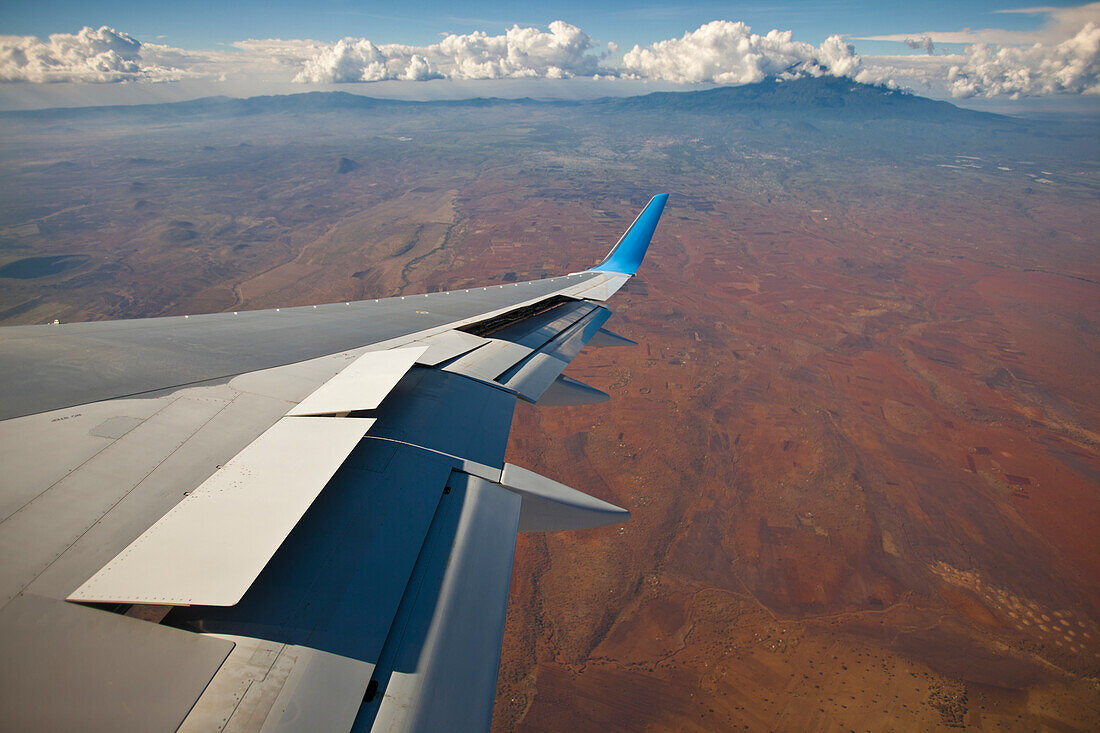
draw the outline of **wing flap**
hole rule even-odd
[[[306,729],[319,733],[325,732],[342,733],[351,729],[375,665],[370,663],[304,647],[295,647],[298,657],[291,673],[274,704],[271,714],[265,720],[260,733],[292,733]]]
[[[536,402],[545,391],[549,388],[569,364],[549,353],[537,352],[518,366],[508,379],[503,382],[506,387],[513,390],[522,397],[531,402]]]
[[[588,340],[599,331],[601,326],[610,316],[610,312],[603,307],[595,308],[580,320],[559,333],[537,351],[514,365],[498,377],[497,381],[529,402],[537,402],[554,383],[568,365],[578,354]]]
[[[460,374],[489,382],[532,353],[531,348],[509,341],[490,339],[488,344],[460,357],[455,361],[443,367],[444,371]]]
[[[358,718],[372,722],[372,730],[430,731],[451,730],[489,730],[499,661],[497,651],[502,643],[516,538],[521,510],[521,499],[498,484],[457,473],[451,480],[452,491],[442,502],[427,537],[375,673],[384,692],[371,701],[364,702]]]
[[[27,593],[19,596],[0,610],[0,660],[0,707],[5,731],[80,731],[175,730],[232,649],[232,642],[193,634],[96,609]]]

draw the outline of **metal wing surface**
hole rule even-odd
[[[551,279],[452,292],[264,311],[0,329],[0,718],[10,730],[475,730],[489,727],[517,532],[593,527],[626,520],[629,512],[503,461],[516,400],[556,405],[602,401],[607,395],[561,374],[583,346],[632,343],[601,328],[611,312],[602,305],[637,270],[668,197],[655,196],[600,266]]]

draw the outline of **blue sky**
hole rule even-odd
[[[623,45],[646,44],[682,34],[714,19],[745,21],[759,34],[774,28],[793,30],[796,38],[817,44],[833,33],[853,37],[970,28],[1036,29],[1044,20],[1039,14],[1006,14],[993,11],[1036,6],[1036,2],[1003,0],[892,2],[848,2],[841,0],[816,0],[812,2],[686,3],[556,0],[541,2],[464,2],[456,15],[456,3],[436,0],[405,0],[401,2],[353,2],[346,0],[241,0],[150,3],[146,0],[99,2],[92,0],[55,0],[44,2],[9,0],[0,9],[0,28],[4,34],[40,36],[108,25],[145,41],[156,40],[187,49],[205,48],[249,38],[308,38],[330,42],[348,36],[369,38],[377,43],[430,44],[446,33],[499,32],[513,25],[545,27],[552,20],[563,20],[583,29],[594,38]],[[881,43],[856,43],[860,53],[882,52],[891,48]],[[1081,3],[1043,3],[1044,6],[1073,6]]]
[[[10,0],[0,6],[0,108],[71,104],[160,101],[218,94],[236,96],[329,89],[381,96],[424,98],[447,96],[499,96],[576,97],[749,83],[771,77],[836,75],[972,104],[1074,99],[1100,108],[1100,2],[1033,6],[1025,0],[889,2],[821,0],[814,2],[684,3],[560,0],[509,2],[414,0],[380,3],[333,0],[236,0],[177,2],[62,0],[38,2]]]

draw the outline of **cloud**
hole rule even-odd
[[[974,29],[966,28],[961,30],[945,31],[924,31],[917,33],[902,33],[854,37],[853,40],[862,41],[889,41],[906,44],[914,38],[927,39],[936,44],[1010,43],[1033,43],[1039,39],[1039,33],[1035,31],[1013,31],[1001,29]]]
[[[460,35],[450,34],[437,43],[427,46],[412,46],[400,44],[376,44],[366,39],[347,38],[317,50],[304,60],[295,81],[307,83],[364,82],[390,80],[423,81],[433,79],[568,78],[575,76],[593,76],[601,71],[598,57],[589,53],[594,47],[592,39],[578,28],[562,21],[550,22],[548,32],[537,28],[514,26],[501,35],[489,35],[483,31]]]
[[[966,49],[941,68],[937,66],[922,67],[896,57],[868,57],[865,67],[880,74],[888,72],[882,65],[890,58],[896,68],[895,78],[909,83],[910,79],[958,98],[1007,96],[1013,98],[1059,94],[1099,94],[1100,88],[1100,1],[1074,7],[1030,7],[993,11],[1002,14],[1020,14],[1042,16],[1042,25],[1032,30],[974,29],[868,36],[855,39],[900,42],[912,48],[924,48],[931,56],[936,44],[964,44]]]
[[[165,81],[179,79],[184,75],[180,69],[149,62],[143,55],[143,44],[129,35],[104,26],[96,30],[86,26],[75,34],[52,34],[46,42],[32,36],[0,36],[0,82],[86,82],[103,83],[144,80],[149,81]]]
[[[889,79],[898,87],[910,89],[923,94],[940,98],[950,96],[945,85],[950,66],[961,64],[965,57],[961,54],[916,54],[907,53],[890,55],[862,55],[861,74],[866,73],[868,78],[876,78]]]
[[[332,44],[306,39],[250,39],[231,43],[234,48],[249,55],[264,57],[283,63],[301,64],[307,59],[330,47]]]
[[[451,34],[431,46],[376,44],[367,39],[348,38],[316,49],[302,60],[294,81],[311,83],[372,82],[390,80],[423,81],[433,79],[468,80],[518,78],[624,77],[680,83],[713,82],[723,84],[740,84],[758,81],[770,76],[836,75],[878,82],[861,69],[859,56],[838,36],[830,37],[818,47],[792,40],[792,32],[773,30],[765,36],[754,35],[746,24],[715,20],[680,38],[658,42],[644,49],[636,46],[624,55],[622,69],[604,65],[609,54],[618,52],[618,45],[608,42],[606,52],[598,54],[592,38],[578,28],[562,21],[553,21],[546,32],[536,28],[514,26],[500,36],[479,32],[462,35]],[[273,50],[285,59],[302,49],[286,47],[284,41],[249,41],[248,50]]]
[[[923,49],[931,56],[934,52],[935,44],[930,36],[925,35],[925,36],[919,39],[905,38],[903,42],[911,49]]]
[[[994,13],[1003,14],[1045,15],[1044,25],[1037,31],[1033,42],[1055,42],[1063,40],[1076,34],[1082,27],[1091,22],[1100,24],[1100,2],[1093,2],[1073,7],[1035,7],[995,10]]]
[[[1090,22],[1100,24],[1100,1],[1073,7],[1032,7],[991,11],[998,14],[1018,14],[1044,16],[1044,20],[1038,28],[1030,30],[1010,30],[995,28],[927,31],[867,36],[857,36],[852,40],[888,41],[909,44],[912,39],[927,39],[936,44],[974,44],[978,43],[1016,45],[1040,43],[1057,43],[1073,36],[1085,25]]]
[[[479,80],[501,80],[506,84],[520,84],[522,80],[587,79],[592,83],[607,78],[678,85],[704,83],[745,85],[770,77],[839,76],[862,82],[925,88],[935,96],[1028,96],[1058,94],[1100,94],[1100,2],[1074,8],[1033,7],[1010,11],[1044,17],[1039,31],[970,30],[875,37],[897,41],[928,53],[860,57],[841,36],[831,36],[818,46],[794,40],[792,31],[773,30],[756,35],[746,23],[717,20],[687,33],[645,46],[636,45],[620,57],[616,43],[597,43],[578,27],[556,20],[546,28],[514,26],[502,33],[449,34],[431,45],[377,44],[366,38],[346,38],[334,43],[303,39],[249,39],[211,50],[186,50],[156,43],[146,43],[107,26],[48,37],[0,36],[0,82],[141,82],[178,81],[205,85],[207,93],[241,89],[287,89],[293,85],[388,81],[391,92],[402,81],[449,80],[448,90]],[[1027,45],[985,42],[968,43],[964,53],[944,55],[936,45],[965,39],[1029,37]]]
[[[746,24],[716,20],[678,39],[669,39],[643,49],[637,46],[624,56],[624,69],[612,66],[608,58],[619,50],[613,42],[598,48],[590,36],[577,27],[559,20],[549,24],[548,29],[514,26],[498,36],[482,32],[447,35],[432,45],[377,44],[366,38],[346,38],[331,44],[305,39],[248,39],[219,50],[192,51],[139,40],[111,28],[85,28],[76,34],[54,34],[46,42],[33,37],[0,37],[0,81],[47,82],[112,82],[176,80],[186,78],[224,81],[232,78],[287,79],[308,84],[393,81],[598,78],[626,76],[633,79],[668,81],[675,83],[708,82],[735,84],[758,81],[768,76],[836,75],[874,82],[851,47],[835,35],[817,47],[792,40],[792,32],[773,30],[765,36],[754,35]]]
[[[1037,43],[1028,47],[976,44],[968,48],[963,62],[950,68],[948,74],[948,87],[952,95],[958,98],[981,96],[989,97],[1005,95],[1013,99],[1022,97],[1063,93],[1086,94],[1100,94],[1100,26],[1090,21],[1076,35],[1057,44]]]
[[[789,78],[801,76],[847,76],[862,81],[882,81],[870,78],[861,68],[861,60],[852,47],[837,36],[831,36],[817,48],[808,43],[794,41],[792,31],[772,30],[765,35],[752,34],[750,27],[742,22],[712,21],[678,38],[660,41],[643,48],[637,45],[623,56],[624,70],[638,77],[682,83],[711,82],[721,84],[742,84],[758,82],[770,76]]]

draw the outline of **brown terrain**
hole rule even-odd
[[[1100,522],[1096,316],[1100,302],[1098,268],[1060,271],[1043,254],[1021,261],[1005,252],[1039,237],[1034,225],[1006,236],[960,217],[949,238],[918,233],[920,211],[840,209],[818,212],[741,201],[724,204],[711,224],[678,216],[674,203],[638,280],[616,298],[614,327],[643,346],[584,354],[569,372],[614,396],[604,407],[519,410],[511,457],[630,508],[633,520],[616,530],[520,538],[496,714],[498,729],[905,730],[947,727],[1090,730],[1100,722],[1100,626]],[[968,238],[993,244],[977,262]],[[721,218],[741,222],[736,231],[721,231]]]
[[[600,135],[561,136],[567,145],[526,139],[532,129],[507,116],[476,134],[491,153],[439,132],[423,154],[388,127],[358,141],[357,170],[336,173],[343,143],[305,154],[275,147],[275,132],[250,131],[251,153],[231,137],[211,158],[249,170],[225,179],[191,170],[207,152],[157,153],[161,132],[149,131],[143,146],[173,162],[140,167],[124,157],[116,130],[101,132],[100,190],[67,172],[49,189],[32,176],[58,159],[82,160],[58,131],[48,156],[30,144],[5,152],[4,262],[32,254],[84,257],[60,274],[0,281],[0,320],[23,323],[288,305],[470,286],[580,270],[598,260],[652,192],[673,192],[642,272],[612,300],[611,328],[640,346],[585,351],[567,373],[612,394],[611,402],[578,408],[518,407],[508,459],[631,509],[631,522],[595,531],[520,536],[493,723],[495,730],[1000,730],[1095,730],[1100,727],[1100,380],[1100,214],[1095,167],[1079,173],[1067,159],[1032,162],[949,149],[900,168],[894,159],[772,150],[759,140],[703,167],[681,166],[699,140],[649,135],[629,158]],[[339,125],[309,124],[322,139]]]

